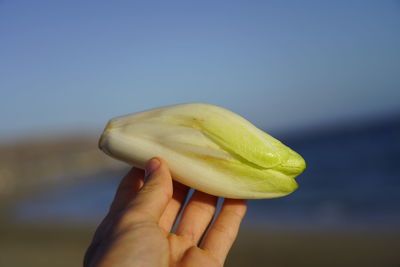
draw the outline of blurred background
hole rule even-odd
[[[379,266],[400,266],[400,76],[400,1],[149,1],[37,1],[1,0],[0,9],[0,266],[79,266],[96,226],[107,211],[117,185],[130,167],[105,156],[97,148],[97,141],[106,122],[112,117],[165,105],[194,101],[211,103],[233,110],[297,151],[307,160],[308,168],[297,180],[301,187],[291,195],[281,199],[249,201],[249,209],[238,239],[227,261],[227,266]]]

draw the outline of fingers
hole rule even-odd
[[[247,207],[245,200],[225,199],[220,213],[214,223],[211,227],[204,241],[203,249],[207,250],[215,256],[219,260],[222,265],[225,260],[227,255],[233,243],[236,238],[239,228],[241,222],[245,214]]]
[[[174,181],[173,184],[173,196],[171,200],[169,202],[159,222],[159,226],[167,233],[169,233],[170,232],[181,209],[185,201],[187,194],[189,190],[189,187]]]
[[[196,191],[193,195],[190,201],[183,212],[182,217],[177,230],[176,235],[184,236],[191,240],[196,244],[198,244],[203,234],[207,228],[213,217],[216,209],[217,197],[206,194],[199,191]]]
[[[146,179],[144,184],[140,190],[137,193],[135,197],[128,205],[126,215],[128,219],[133,221],[136,220],[157,222],[158,223],[168,203],[172,196],[172,179],[166,162],[159,158],[153,158],[147,163],[145,171],[146,175]]]

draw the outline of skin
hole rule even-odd
[[[142,170],[134,168],[122,179],[109,212],[96,231],[93,240],[86,253],[84,261],[84,267],[106,267],[117,266],[122,267],[135,266],[203,266],[214,267],[222,266],[233,243],[236,238],[240,224],[246,212],[246,204],[244,200],[225,199],[219,214],[211,226],[209,225],[213,218],[216,210],[217,197],[196,191],[183,211],[181,219],[175,233],[170,232],[186,198],[189,188],[181,184],[172,181],[167,163],[159,158],[153,158],[146,165],[145,174]]]

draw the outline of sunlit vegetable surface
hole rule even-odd
[[[294,178],[300,174],[305,168],[305,162],[301,156],[274,138],[262,131],[240,116],[226,109],[213,105],[201,103],[189,103],[164,107],[115,118],[108,123],[101,137],[99,144],[103,151],[113,157],[129,163],[142,169],[149,159],[156,156],[164,158],[169,164],[173,177],[177,181],[201,191],[220,197],[252,199],[281,197],[293,192],[298,186]]]

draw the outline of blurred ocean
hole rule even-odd
[[[296,192],[284,198],[264,200],[249,200],[249,209],[244,223],[252,226],[305,228],[318,229],[324,228],[341,229],[400,229],[400,117],[392,119],[382,120],[375,123],[355,126],[349,125],[340,127],[326,128],[320,130],[276,137],[297,151],[307,160],[307,170],[297,180],[300,186]],[[12,211],[12,216],[20,222],[39,223],[47,222],[88,223],[98,223],[105,214],[112,199],[116,188],[124,172],[108,172],[95,174],[90,178],[35,197],[21,200]]]

